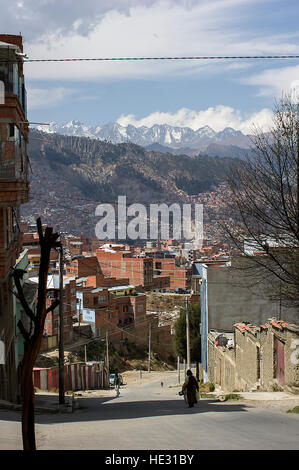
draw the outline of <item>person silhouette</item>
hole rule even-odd
[[[189,369],[186,374],[186,378],[184,383],[182,387],[182,391],[184,394],[185,402],[189,404],[189,408],[194,407],[194,404],[197,403],[197,399],[196,392],[200,390],[199,389],[198,383],[194,376],[193,375],[191,370]]]

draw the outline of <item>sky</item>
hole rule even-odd
[[[283,93],[288,93],[293,82],[299,79],[299,59],[209,60],[207,61],[189,60],[121,61],[30,63],[24,64],[28,98],[28,119],[33,122],[51,122],[64,123],[74,119],[89,125],[103,125],[109,122],[117,122],[123,125],[148,126],[159,124],[190,127],[195,130],[208,125],[218,132],[228,126],[249,133],[253,125],[264,127],[270,124],[275,100],[279,100]],[[66,58],[219,56],[231,55],[299,55],[298,0],[94,0],[0,0],[0,33],[23,34],[24,50],[30,59]]]

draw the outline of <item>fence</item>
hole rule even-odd
[[[82,363],[68,364],[64,365],[64,385],[65,391],[87,390],[94,389],[102,389],[109,386],[109,378],[107,369],[103,362],[94,362],[92,363]],[[41,390],[53,391],[59,388],[59,367],[55,367],[51,368],[33,368],[33,382],[35,387]]]

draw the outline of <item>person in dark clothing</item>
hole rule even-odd
[[[197,393],[199,390],[198,382],[197,381],[193,375],[191,370],[188,370],[186,374],[186,379],[184,383],[182,388],[182,392],[184,393],[185,400],[188,404],[190,408],[194,406],[195,403],[197,403]]]

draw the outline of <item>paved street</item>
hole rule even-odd
[[[168,388],[175,381],[169,373],[162,389],[160,382],[148,383],[140,387],[121,389],[120,397],[109,396],[98,398],[94,392],[87,398],[79,398],[80,408],[72,414],[42,414],[36,416],[36,425],[37,447],[42,450],[59,449],[85,450],[89,449],[126,450],[155,449],[153,450],[200,449],[299,449],[299,415],[288,414],[276,408],[257,407],[251,402],[220,402],[211,398],[202,399],[195,409],[187,408],[182,398],[178,394],[179,388]],[[0,410],[0,449],[22,449],[20,418],[20,414],[16,412]],[[107,395],[115,393],[106,392]]]

